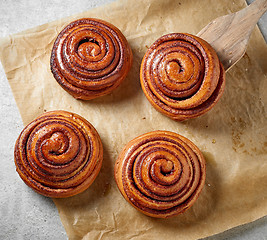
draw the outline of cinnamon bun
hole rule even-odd
[[[205,113],[209,110],[217,103],[223,92],[225,84],[225,72],[223,67],[219,60],[215,51],[207,42],[200,38],[189,34],[177,33],[173,33],[161,37],[148,49],[142,61],[140,73],[141,86],[148,100],[158,111],[175,120],[181,121],[199,116]]]
[[[115,164],[115,178],[119,189],[123,196],[130,204],[143,213],[149,216],[159,218],[165,218],[177,215],[187,210],[197,199],[204,185],[206,174],[205,161],[203,156],[200,151],[191,141],[184,137],[175,133],[166,131],[153,131],[140,136],[130,141],[122,150]]]
[[[102,165],[103,151],[101,140],[96,130],[90,123],[80,116],[76,114],[64,111],[51,111],[40,116],[25,127],[16,141],[14,154],[16,169],[18,173],[24,182],[35,191],[45,196],[57,198],[69,197],[77,194],[88,188],[92,183],[98,174]]]
[[[88,100],[108,94],[120,85],[130,70],[132,63],[132,53],[129,45],[126,39],[118,28],[109,23],[102,20],[89,18],[83,18],[70,23],[61,31],[56,40],[53,47],[51,57],[51,70],[58,83],[69,93],[73,96],[78,99]]]

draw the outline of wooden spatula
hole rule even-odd
[[[219,58],[223,65],[226,71],[230,69],[235,63],[239,61],[244,54],[246,50],[249,39],[252,32],[260,17],[264,14],[267,9],[267,0],[255,0],[254,2],[245,8],[235,13],[219,17],[210,23],[199,32],[198,36],[210,43],[217,53]]]

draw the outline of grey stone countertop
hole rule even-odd
[[[10,88],[1,64],[0,65],[0,133],[0,154],[1,158],[0,177],[0,239],[68,239],[61,222],[56,208],[52,200],[35,193],[23,183],[16,172],[13,157],[14,142],[23,128],[22,121]],[[2,37],[55,20],[99,6],[112,1],[113,0],[45,0],[0,0],[0,37]],[[206,240],[220,240],[224,239],[243,240],[260,240],[267,239],[267,216],[254,222],[234,228],[222,233],[206,238]],[[267,14],[265,14],[259,22],[261,29],[265,36],[265,40],[267,40]]]

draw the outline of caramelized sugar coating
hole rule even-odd
[[[218,58],[216,53],[208,43],[198,37],[189,34],[177,33],[173,33],[161,37],[148,49],[142,61],[140,73],[141,86],[148,100],[158,111],[175,120],[180,121],[197,117],[205,113],[215,105],[221,96],[223,92],[225,84],[225,72],[223,67]]]
[[[115,178],[120,191],[124,197],[130,204],[143,213],[149,216],[159,218],[165,218],[177,215],[187,210],[197,199],[204,185],[206,174],[205,160],[199,149],[190,141],[186,138],[173,132],[163,131],[153,131],[140,136],[132,140],[124,147],[117,160],[115,166]]]
[[[132,63],[132,53],[129,45],[126,39],[118,28],[107,22],[98,19],[84,18],[70,23],[61,31],[56,40],[53,47],[51,57],[51,70],[58,83],[68,92],[77,99],[89,100],[95,98],[108,94],[120,85],[130,70]]]
[[[96,130],[90,123],[80,116],[76,114],[64,111],[51,111],[40,116],[25,127],[16,141],[14,154],[16,169],[23,181],[30,187],[37,192],[45,196],[57,198],[69,197],[77,194],[85,190],[91,185],[98,174],[102,165],[103,153],[103,147],[99,136]]]

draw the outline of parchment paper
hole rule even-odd
[[[61,109],[77,113],[89,120],[98,130],[104,146],[104,162],[99,175],[91,187],[83,193],[67,199],[54,199],[64,226],[70,239],[195,239],[211,235],[254,220],[267,214],[267,162],[266,158],[267,148],[266,126],[267,82],[267,50],[266,45],[258,29],[253,32],[247,52],[240,62],[228,72],[225,93],[217,105],[204,116],[184,122],[176,122],[162,115],[151,106],[142,92],[139,82],[139,69],[142,58],[146,50],[158,37],[171,32],[185,32],[196,34],[209,22],[217,17],[243,8],[246,3],[242,0],[203,0],[199,1],[189,0],[159,0],[133,1],[120,1],[61,20],[40,26],[0,40],[0,57],[24,123],[26,124],[45,111]],[[128,204],[118,191],[113,175],[113,167],[118,154],[125,144],[133,138],[146,132],[159,129],[174,131],[192,140],[203,151],[207,164],[207,177],[204,189],[194,206],[184,214],[170,219],[153,219],[140,213]],[[110,22],[119,28],[129,41],[134,55],[134,63],[129,75],[122,85],[110,95],[89,101],[76,100],[61,88],[54,79],[50,71],[49,61],[53,42],[62,28],[71,21],[83,17],[97,17]]]

